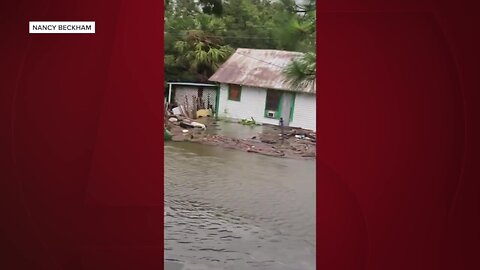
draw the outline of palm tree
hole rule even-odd
[[[305,88],[315,83],[316,77],[316,53],[312,52],[303,54],[300,58],[293,61],[285,68],[284,73],[287,78],[287,80],[293,87],[298,88]]]
[[[315,1],[311,0],[305,1],[304,5],[296,5],[296,12],[303,14],[299,16],[294,17],[286,28],[280,41],[298,51],[306,52],[300,57],[291,62],[284,70],[284,73],[287,78],[287,80],[294,88],[305,88],[315,83],[316,77],[316,64],[315,41],[316,32],[315,21]]]
[[[222,45],[223,41],[218,37],[201,30],[192,30],[187,32],[185,38],[175,43],[175,48],[177,51],[179,56],[176,60],[181,63],[192,72],[198,75],[200,81],[205,82],[219,67],[222,63],[226,61],[233,51],[231,47],[227,45]]]

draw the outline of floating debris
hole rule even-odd
[[[166,126],[172,136],[171,141],[184,141],[228,148],[253,153],[277,157],[311,159],[316,157],[315,147],[316,133],[312,131],[297,128],[285,127],[282,135],[280,129],[274,126],[266,125],[258,135],[245,138],[238,138],[216,134],[211,134],[221,129],[217,122],[211,118],[203,118],[201,122],[192,121],[192,119],[183,115],[166,115]],[[228,122],[229,125],[234,124],[245,126],[250,126],[257,125],[254,119],[243,119],[240,123]],[[177,120],[170,120],[173,118]]]

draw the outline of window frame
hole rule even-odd
[[[275,119],[279,120],[281,118],[282,112],[282,107],[281,105],[283,101],[283,97],[284,93],[282,91],[273,89],[266,89],[265,103],[264,112],[264,117],[269,119]],[[274,92],[276,92],[280,94],[280,97],[278,102],[277,107],[275,111],[275,116],[272,118],[273,117],[268,117],[268,111],[273,111],[267,109],[268,95],[268,93],[269,91]]]
[[[231,101],[241,102],[242,86],[237,84],[228,84],[228,100]],[[231,96],[232,86],[237,86],[238,88],[238,100],[234,99],[233,100]]]

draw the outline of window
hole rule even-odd
[[[229,85],[228,94],[228,99],[231,100],[236,101],[240,101],[241,93],[241,86],[239,85],[231,84]]]
[[[269,118],[277,118],[277,120],[280,116],[280,105],[282,94],[280,91],[272,90],[267,90],[266,100],[265,111],[265,116]]]

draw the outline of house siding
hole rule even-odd
[[[221,84],[220,90],[219,109],[218,113],[220,118],[238,119],[244,119],[252,117],[260,123],[279,125],[279,119],[265,118],[266,89],[246,86],[242,86],[240,101],[236,101],[228,100],[228,84]],[[315,130],[316,120],[316,108],[315,95],[311,94],[304,94],[296,93],[295,106],[293,116],[293,121],[288,125],[295,127],[300,127],[308,129]]]
[[[236,101],[228,100],[228,84],[221,84],[220,91],[219,109],[218,113],[221,118],[237,119],[238,120],[253,117],[257,122],[278,125],[279,121],[276,119],[264,118],[266,97],[266,90],[261,88],[242,86],[240,101]]]
[[[293,116],[293,121],[289,123],[291,127],[300,127],[316,131],[316,98],[314,94],[303,94],[297,93],[295,100],[295,106]]]

